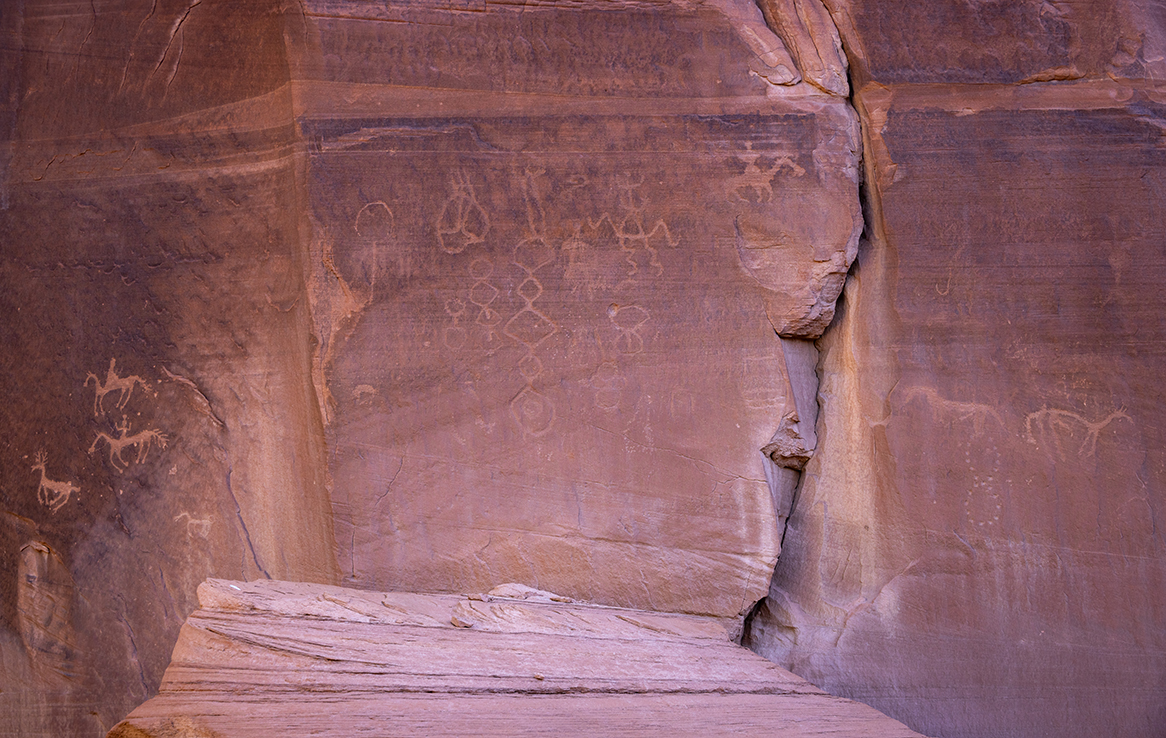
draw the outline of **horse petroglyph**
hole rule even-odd
[[[782,168],[787,168],[795,176],[800,177],[805,174],[805,169],[798,165],[788,156],[780,156],[766,167],[758,166],[757,161],[763,157],[761,153],[753,151],[751,142],[745,152],[737,154],[737,159],[745,165],[744,172],[730,179],[727,188],[730,198],[742,202],[769,202],[773,198],[772,180]]]
[[[92,380],[95,390],[94,407],[94,416],[98,417],[104,410],[103,402],[106,395],[114,391],[121,392],[115,407],[119,410],[124,409],[132,394],[135,385],[139,385],[145,390],[149,390],[149,385],[137,375],[119,376],[115,369],[116,359],[111,358],[105,382],[101,382],[97,376],[92,373],[88,373],[84,386],[88,386]]]
[[[173,518],[174,522],[178,522],[184,518],[186,519],[186,531],[188,538],[196,535],[204,539],[208,538],[212,521],[209,519],[196,519],[187,512],[183,512]]]
[[[43,449],[35,454],[35,461],[31,471],[40,471],[40,483],[38,489],[38,501],[47,507],[54,513],[67,503],[72,493],[81,491],[79,486],[68,482],[51,480],[46,475],[47,454]]]
[[[1052,438],[1052,444],[1062,458],[1067,457],[1070,450],[1065,448],[1063,439],[1067,437],[1072,438],[1080,431],[1084,431],[1084,436],[1074,453],[1084,456],[1093,456],[1096,452],[1100,433],[1112,423],[1121,420],[1133,420],[1124,412],[1124,408],[1119,408],[1105,417],[1095,422],[1091,422],[1081,415],[1072,411],[1046,408],[1026,415],[1024,424],[1026,440],[1035,445],[1042,445],[1037,438]]]
[[[119,435],[115,438],[100,430],[87,453],[93,454],[100,442],[104,440],[108,444],[110,461],[116,470],[125,471],[131,462],[126,462],[122,455],[127,447],[137,447],[136,462],[140,463],[144,462],[152,445],[156,444],[161,448],[165,448],[168,440],[164,434],[156,430],[149,429],[135,433],[131,435],[128,420],[123,416],[122,422],[116,425]]]

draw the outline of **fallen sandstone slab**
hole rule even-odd
[[[833,696],[731,641],[729,620],[583,604],[519,585],[502,585],[488,594],[455,596],[372,592],[304,583],[207,581],[198,588],[200,608],[185,622],[159,694],[139,707],[109,733],[110,738],[239,738],[276,735],[359,736],[469,735],[490,736],[592,734],[616,736],[681,735],[722,736],[761,730],[783,736],[853,735],[903,738],[920,735],[865,705]]]

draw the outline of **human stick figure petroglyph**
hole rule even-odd
[[[662,232],[664,238],[669,247],[675,247],[679,242],[671,233],[667,224],[662,218],[655,221],[649,230],[646,226],[644,212],[646,208],[643,197],[639,192],[642,182],[634,183],[625,179],[619,185],[621,192],[619,198],[620,207],[624,212],[618,223],[606,212],[596,220],[588,219],[588,228],[597,229],[605,221],[609,224],[616,236],[629,268],[625,282],[633,278],[639,270],[639,265],[635,259],[637,252],[642,249],[648,256],[648,264],[656,276],[662,276],[664,269],[659,259],[658,249],[651,245],[651,240]]]
[[[119,435],[115,438],[102,431],[98,432],[96,438],[88,451],[92,455],[102,440],[108,443],[110,462],[117,471],[125,471],[128,467],[130,462],[126,462],[122,455],[125,449],[137,446],[136,463],[144,462],[152,445],[156,444],[161,448],[165,448],[168,440],[164,434],[156,430],[148,429],[130,435],[130,426],[124,415],[122,422],[116,425]]]
[[[47,454],[43,449],[35,454],[35,462],[32,468],[33,472],[40,470],[40,483],[38,489],[38,501],[47,507],[54,513],[67,503],[72,493],[81,491],[80,487],[69,482],[51,480],[46,475]]]
[[[124,409],[132,394],[135,385],[139,385],[145,390],[149,390],[149,385],[137,375],[119,376],[115,369],[116,358],[111,358],[105,382],[103,384],[94,373],[88,373],[84,386],[88,386],[92,380],[95,390],[94,407],[94,416],[98,417],[104,410],[103,402],[106,395],[114,391],[120,391],[119,399],[116,405],[117,410]]]

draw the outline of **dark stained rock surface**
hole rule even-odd
[[[1158,735],[1166,721],[1166,545],[1158,519],[1163,500],[1163,141],[1166,10],[1143,0],[892,3],[858,0],[488,2],[320,0],[23,0],[0,3],[0,573],[0,735],[101,735],[156,690],[204,578],[275,579],[458,593],[513,581],[608,605],[702,614],[732,633],[778,569],[745,637],[753,649],[839,696],[864,700],[923,733],[947,736]],[[686,696],[635,696],[631,733],[673,712],[724,714],[696,692]],[[833,328],[834,304],[858,247],[860,162],[867,236]],[[542,695],[540,725],[555,726],[583,697]],[[770,708],[746,693],[721,696],[752,721]],[[490,722],[512,703],[468,700],[464,714]],[[156,713],[145,730],[200,732]],[[359,696],[343,710],[374,716],[383,704]],[[418,698],[397,695],[396,715]]]
[[[0,199],[0,469],[0,733],[24,736],[100,735],[157,689],[182,621],[195,606],[194,588],[209,575],[334,581],[336,573],[321,431],[310,379],[310,320],[305,293],[292,149],[295,139],[279,8],[259,2],[42,2],[0,3],[5,49],[0,71],[11,107],[0,129],[5,158]]]
[[[859,80],[856,98],[867,144],[868,232],[838,318],[822,342],[819,444],[796,502],[770,596],[751,625],[753,648],[832,692],[874,705],[923,732],[942,736],[1159,736],[1166,722],[1166,547],[1161,524],[1166,476],[1163,393],[1165,300],[1163,103],[1161,42],[1166,36],[1159,6],[1107,3],[934,3],[925,10],[874,2],[831,2]]]
[[[758,731],[790,736],[852,735],[906,738],[919,735],[867,706],[832,696],[730,641],[724,624],[715,619],[589,605],[518,585],[504,585],[485,595],[449,596],[351,590],[321,585],[211,580],[199,587],[200,608],[184,624],[159,695],[142,705],[108,734],[113,738],[303,735],[342,736],[501,735],[726,736]]]

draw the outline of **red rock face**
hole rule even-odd
[[[208,575],[329,580],[334,576],[331,524],[323,481],[320,424],[311,395],[308,322],[299,245],[286,62],[282,60],[282,18],[272,6],[207,1],[200,3],[3,3],[3,80],[8,87],[0,218],[0,330],[5,348],[0,363],[0,480],[1,724],[20,735],[100,735],[157,688],[182,620],[194,606],[193,589]]]
[[[347,584],[424,591],[482,588],[510,578],[596,602],[675,611],[742,616],[763,593],[779,544],[774,497],[782,472],[767,468],[763,453],[784,416],[800,419],[787,365],[809,355],[787,352],[776,334],[815,336],[828,320],[858,232],[855,121],[845,101],[806,86],[778,88],[761,75],[776,73],[749,45],[782,49],[755,8],[582,7],[514,9],[492,5],[475,14],[390,5],[399,22],[372,22],[354,4],[308,3],[308,33],[294,59],[301,130],[311,145],[305,174],[313,226],[311,295],[321,339],[319,389],[326,418],[338,551]]]
[[[1154,734],[1166,720],[1161,502],[1162,10],[1145,3],[939,2],[924,7],[862,0],[606,4],[159,1],[5,3],[0,7],[0,722],[22,735],[99,735],[157,689],[197,585],[208,576],[344,582],[364,588],[479,591],[512,580],[595,602],[739,618],[777,575],[746,636],[757,651],[831,689],[940,736]],[[867,240],[841,315],[819,344],[857,247],[859,121],[863,122]],[[800,468],[806,469],[788,529],[785,521]]]
[[[1166,616],[1164,541],[1156,521],[1163,502],[1160,273],[1163,267],[1161,97],[1152,83],[1163,26],[1140,9],[1102,4],[1056,11],[1048,5],[939,4],[911,17],[882,3],[832,3],[866,83],[855,96],[866,126],[872,222],[839,318],[823,340],[820,443],[796,502],[770,597],[753,626],[754,648],[830,690],[871,703],[925,733],[948,736],[1017,735],[1152,735],[1161,730]],[[1075,69],[1080,81],[1019,84],[1053,75],[1049,69]]]
[[[98,735],[156,689],[197,583],[209,576],[338,581],[337,553],[349,583],[451,591],[515,580],[609,603],[741,617],[766,590],[796,472],[813,450],[813,339],[827,326],[859,236],[857,120],[840,94],[806,84],[786,47],[751,4],[465,8],[358,3],[58,2],[4,3],[0,304],[3,337],[0,564],[2,598],[0,720],[24,735]],[[827,56],[805,79],[840,78],[840,60]]]

